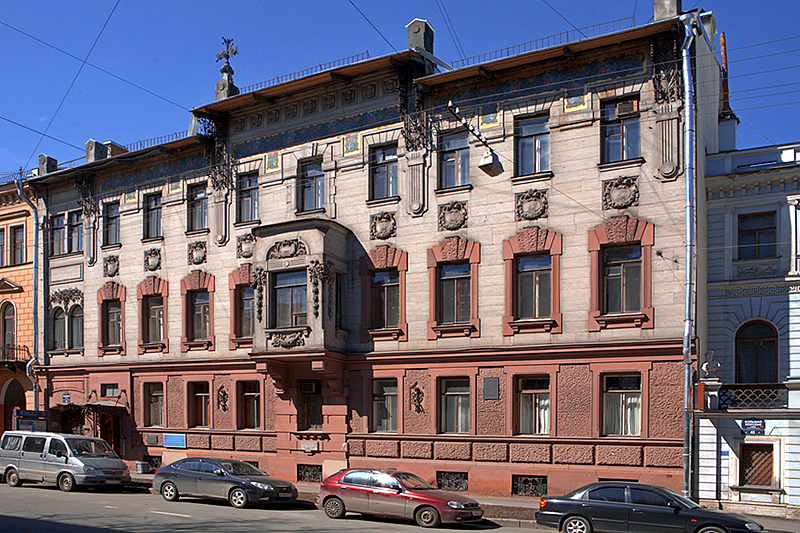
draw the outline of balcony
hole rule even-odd
[[[721,385],[718,393],[719,409],[723,410],[734,409],[788,409],[789,391],[785,384],[778,384],[760,383],[754,384]]]
[[[26,362],[31,359],[31,355],[27,346],[21,345],[0,345],[0,362]]]

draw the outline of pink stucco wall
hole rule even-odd
[[[582,436],[587,437],[592,435],[592,399],[590,394],[592,381],[592,376],[588,365],[562,365],[558,375],[558,395],[556,412],[558,432],[559,436]]]

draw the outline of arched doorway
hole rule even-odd
[[[15,408],[26,410],[26,402],[25,391],[22,385],[15,379],[11,379],[6,388],[2,401],[4,407],[3,420],[3,430],[8,430],[12,429],[12,415]]]

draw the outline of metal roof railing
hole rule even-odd
[[[133,152],[185,138],[188,136],[188,130],[185,130],[154,138],[139,141],[123,146],[123,148],[129,152]]]
[[[248,93],[283,83],[289,81],[301,78],[320,72],[352,64],[369,59],[369,51],[365,52],[345,58],[325,63],[297,72],[277,77],[267,81],[247,86],[240,88],[240,94]]]
[[[503,49],[460,60],[453,61],[451,65],[456,69],[491,61],[524,53],[571,43],[614,32],[620,31],[634,27],[634,17],[625,18],[587,27],[563,32],[539,39]]]

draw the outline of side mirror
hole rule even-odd
[[[682,508],[679,503],[673,500],[674,501],[669,501],[667,504],[667,506],[677,511],[681,510]]]
[[[55,454],[57,458],[60,458],[65,456],[63,450],[58,449]]]
[[[398,495],[399,494],[403,492],[403,490],[402,486],[396,486],[395,489]]]
[[[225,475],[225,471],[221,469],[217,469],[213,472],[218,476],[223,476]]]

